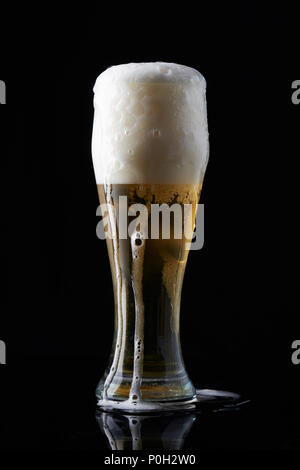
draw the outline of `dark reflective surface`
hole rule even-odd
[[[99,374],[99,361],[90,359],[84,360],[61,360],[26,361],[22,364],[13,363],[11,357],[9,366],[1,370],[0,405],[0,449],[53,450],[96,450],[108,454],[115,448],[123,448],[129,451],[134,448],[162,450],[172,449],[187,452],[207,450],[216,450],[295,449],[300,449],[299,421],[300,417],[299,395],[296,381],[291,381],[288,376],[281,375],[283,387],[269,389],[263,382],[263,376],[259,377],[260,384],[249,388],[247,398],[251,398],[251,402],[238,407],[226,406],[188,413],[168,413],[161,415],[133,417],[108,413],[96,413],[95,389]],[[237,384],[232,381],[232,389],[237,391]]]
[[[188,436],[193,433],[193,424],[196,436],[199,432],[204,424],[213,420],[214,415],[221,416],[222,413],[228,413],[228,416],[240,413],[242,409],[250,405],[250,400],[243,399],[237,395],[232,393],[206,389],[201,391],[197,390],[198,403],[194,409],[188,410],[166,411],[158,413],[124,413],[117,411],[111,412],[98,409],[96,413],[96,417],[103,434],[106,438],[108,447],[113,450],[149,450],[153,449],[168,450],[183,450],[185,447],[185,441]]]

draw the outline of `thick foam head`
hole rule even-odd
[[[111,184],[198,183],[202,182],[208,159],[208,136],[206,106],[206,82],[202,75],[194,69],[186,66],[170,63],[157,62],[153,63],[131,63],[111,67],[98,76],[94,89],[94,105],[95,109],[92,146],[93,161],[97,184],[107,183]]]

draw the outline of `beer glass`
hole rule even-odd
[[[115,323],[112,349],[108,366],[96,390],[99,406],[110,409],[150,411],[160,409],[172,409],[192,402],[196,395],[195,388],[186,371],[182,356],[179,333],[181,292],[185,269],[196,218],[196,214],[204,175],[208,159],[208,137],[206,107],[206,84],[202,75],[193,68],[177,64],[157,62],[124,64],[109,68],[98,77],[94,89],[94,119],[92,149],[94,169],[106,232],[106,239],[112,275],[115,307]]]

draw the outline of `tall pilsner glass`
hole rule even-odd
[[[175,235],[176,214],[171,212],[169,237],[159,228],[151,238],[153,222],[151,215],[154,207],[170,207],[175,204],[182,209],[187,205],[192,208],[190,214],[193,231],[204,174],[208,159],[208,138],[206,104],[206,82],[202,75],[192,68],[176,64],[157,62],[153,63],[135,63],[113,66],[102,73],[96,81],[94,103],[95,110],[92,149],[93,161],[100,202],[107,207],[107,243],[113,282],[115,305],[115,327],[113,345],[109,364],[96,390],[100,406],[115,409],[134,410],[148,410],[163,409],[166,405],[189,402],[195,395],[195,389],[187,374],[182,357],[179,333],[181,291],[191,238],[182,227],[181,237]],[[132,205],[139,204],[146,208],[135,228],[120,237],[122,212],[120,206],[127,200],[129,226],[133,220]],[[180,224],[184,224],[185,218],[181,217]]]

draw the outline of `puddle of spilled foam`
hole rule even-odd
[[[131,398],[123,401],[117,401],[104,399],[100,399],[97,404],[98,407],[108,411],[119,411],[131,413],[135,413],[148,412],[153,413],[157,412],[182,410],[183,411],[187,410],[187,411],[199,408],[208,404],[211,405],[216,404],[219,406],[229,404],[233,406],[238,405],[241,398],[239,394],[231,392],[211,389],[198,389],[196,392],[196,396],[190,399],[182,401],[164,402],[155,402],[145,401],[139,398],[135,400]]]

